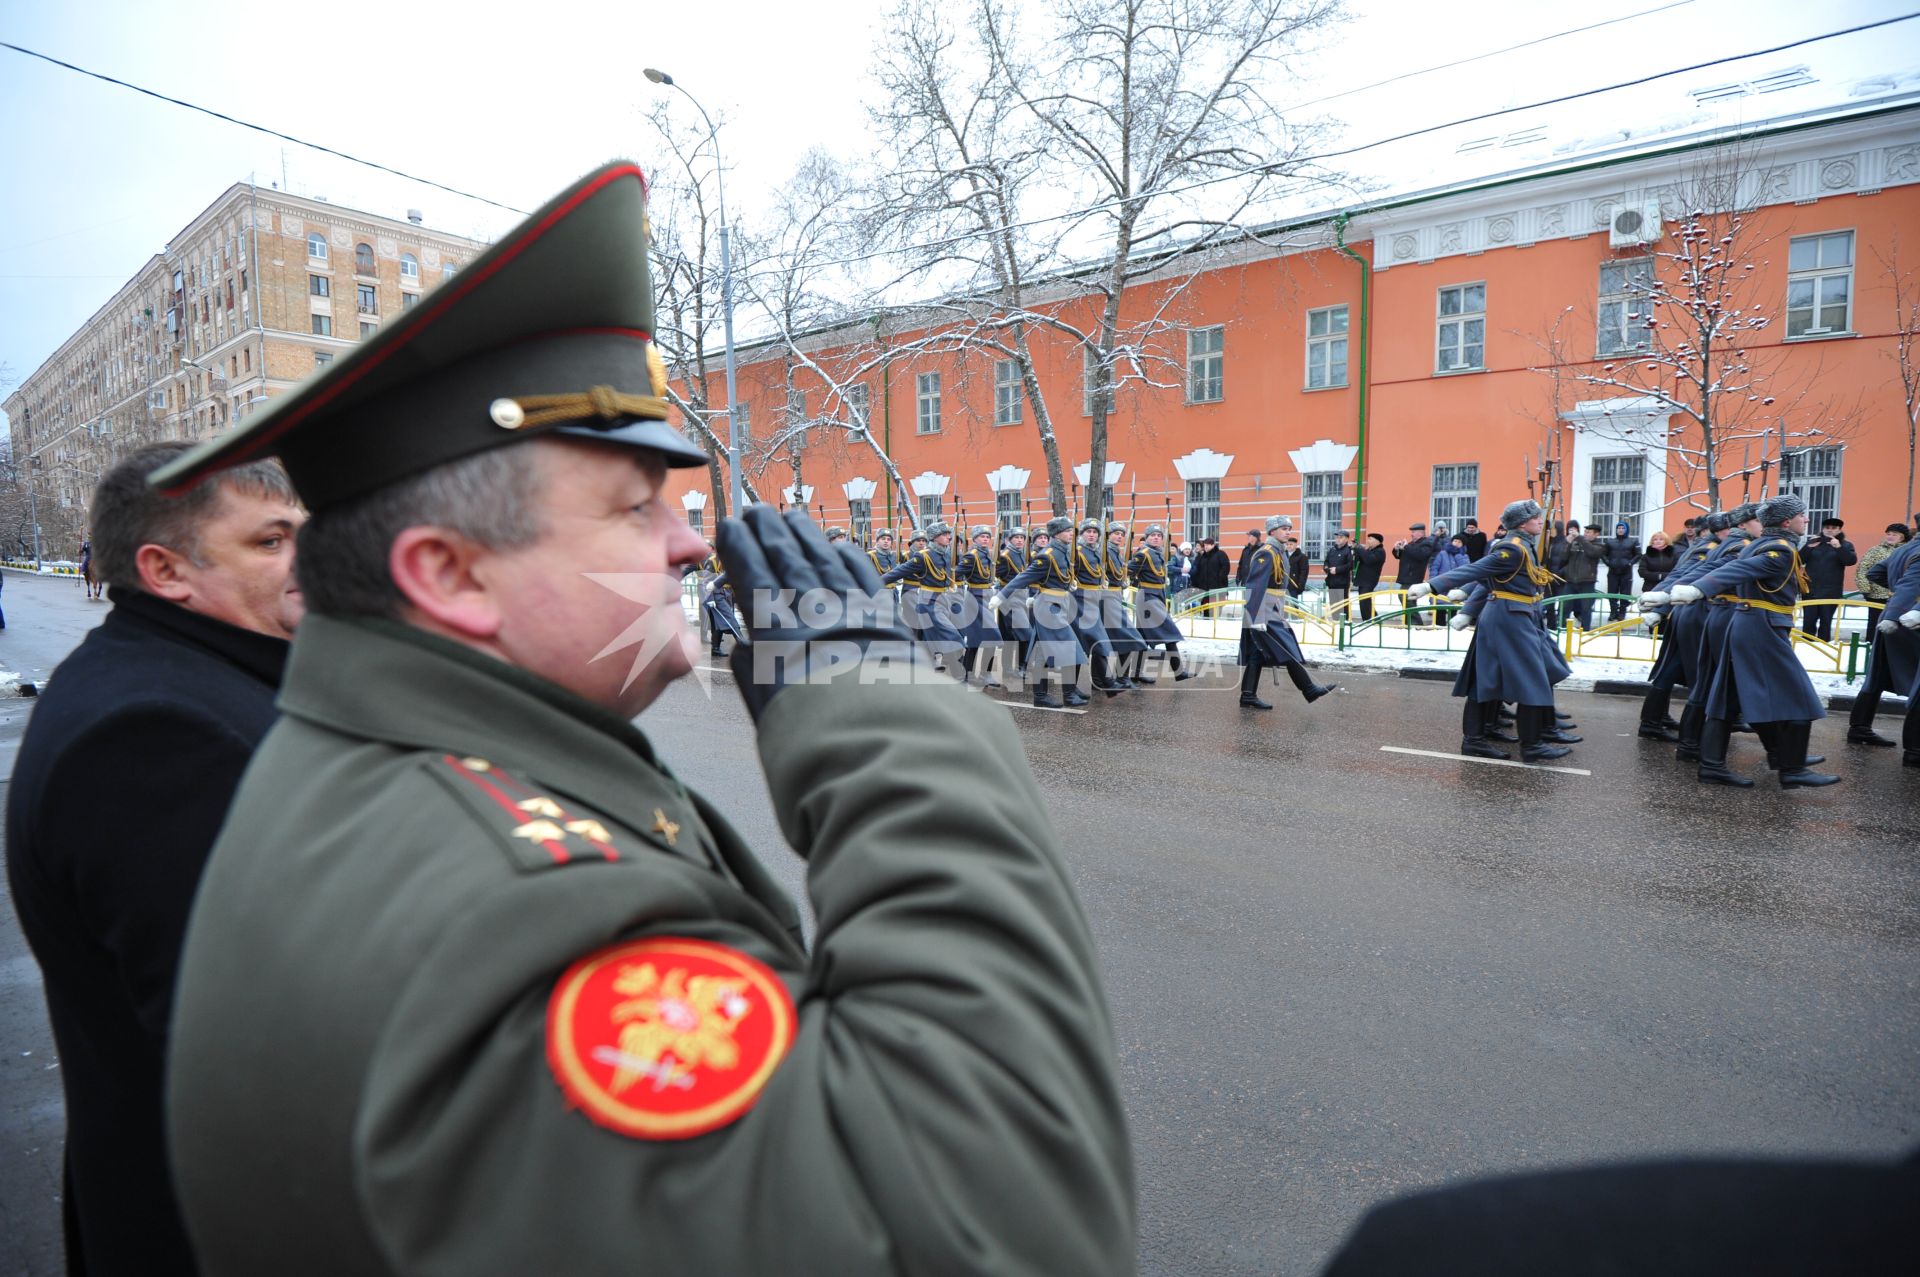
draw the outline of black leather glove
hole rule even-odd
[[[755,505],[741,517],[722,519],[717,532],[718,550],[745,626],[747,642],[735,648],[729,661],[744,702],[756,723],[773,697],[789,684],[820,679],[863,659],[874,647],[885,646],[891,659],[904,664],[917,658],[912,635],[901,623],[893,591],[882,585],[868,557],[855,547],[831,545],[814,521],[798,510],[782,515],[769,506]]]

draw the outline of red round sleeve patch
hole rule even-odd
[[[687,1139],[728,1124],[750,1109],[793,1041],[795,1019],[793,1003],[782,981],[764,964],[730,947],[687,938],[655,937],[620,943],[580,959],[562,975],[549,1000],[546,1049],[551,1069],[567,1097],[594,1122],[622,1134],[645,1139]]]

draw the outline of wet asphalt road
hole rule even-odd
[[[1471,1173],[1676,1152],[1888,1156],[1920,1145],[1920,778],[1894,751],[1847,748],[1842,717],[1815,725],[1814,744],[1848,780],[1823,792],[1699,787],[1663,747],[1632,738],[1637,701],[1588,694],[1566,697],[1586,739],[1563,764],[1593,772],[1583,777],[1380,751],[1383,744],[1448,753],[1457,743],[1458,706],[1444,684],[1346,673],[1346,691],[1309,708],[1268,681],[1271,714],[1239,711],[1228,672],[1096,704],[1082,716],[1013,709],[1101,947],[1140,1184],[1142,1272],[1159,1275],[1312,1273],[1372,1200]],[[0,1274],[57,1270],[59,1099],[34,971],[8,907],[0,924]],[[679,686],[641,720],[679,774],[712,796],[796,891],[803,866],[781,847],[746,719],[725,674]],[[9,576],[0,664],[33,666],[94,619],[58,586]],[[24,703],[0,701],[0,763],[9,763]],[[1741,737],[1734,766],[1760,776],[1758,746]]]

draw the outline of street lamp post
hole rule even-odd
[[[722,296],[725,370],[728,402],[727,414],[729,426],[727,447],[732,510],[736,517],[741,513],[744,496],[742,477],[737,407],[736,362],[733,323],[733,301],[730,253],[730,232],[724,198],[724,170],[715,125],[697,98],[661,69],[643,68],[643,74],[651,82],[678,90],[693,103],[707,125],[714,156],[720,221],[720,246],[722,262]]]

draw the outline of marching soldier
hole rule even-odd
[[[827,541],[831,545],[849,541],[849,533],[845,528],[835,527],[827,531]]]
[[[1084,648],[1076,627],[1082,614],[1073,565],[1072,521],[1058,516],[1036,531],[1037,548],[1024,568],[1000,587],[994,599],[1005,615],[1011,601],[1027,590],[1030,639],[1026,657],[1026,674],[1033,687],[1033,705],[1043,708],[1062,708],[1062,700],[1051,692],[1065,683],[1064,705],[1085,706],[1089,698],[1077,689],[1078,667],[1084,663]]]
[[[1707,783],[1751,788],[1753,781],[1730,772],[1725,762],[1732,723],[1744,716],[1767,748],[1769,765],[1777,771],[1781,788],[1818,787],[1837,783],[1840,777],[1810,770],[1807,750],[1812,720],[1825,717],[1825,709],[1791,643],[1795,606],[1808,584],[1798,551],[1807,527],[1806,502],[1796,494],[1783,494],[1758,504],[1755,517],[1763,529],[1735,560],[1721,559],[1718,566],[1670,592],[1677,603],[1711,597],[1726,600],[1724,649],[1705,699],[1706,723],[1702,731],[1698,780]]]
[[[1695,681],[1689,685],[1688,704],[1683,711],[1676,755],[1680,760],[1700,762],[1708,693],[1724,656],[1726,631],[1733,616],[1729,606],[1737,600],[1732,595],[1715,596],[1698,605],[1704,614],[1693,623],[1699,634],[1694,671]],[[1761,530],[1756,503],[1744,503],[1728,513],[1729,525],[1725,535],[1711,551],[1695,575],[1695,579],[1740,556]],[[1691,596],[1683,596],[1675,589],[1667,592],[1676,607],[1684,607]],[[1724,750],[1719,769],[1724,770]]]
[[[1469,600],[1468,586],[1484,582],[1489,589],[1453,695],[1464,697],[1462,753],[1471,757],[1510,758],[1487,739],[1487,729],[1498,724],[1501,702],[1514,701],[1522,761],[1540,763],[1563,757],[1570,751],[1551,737],[1565,735],[1554,728],[1553,687],[1571,672],[1542,626],[1539,608],[1554,575],[1538,563],[1533,546],[1545,525],[1541,505],[1530,499],[1510,503],[1503,512],[1501,526],[1508,531],[1480,559],[1408,588],[1409,603],[1440,590],[1457,603]]]
[[[1701,717],[1688,703],[1679,722],[1670,718],[1672,688],[1677,684],[1693,689],[1697,681],[1700,640],[1699,624],[1705,615],[1699,607],[1672,607],[1671,589],[1689,582],[1706,570],[1706,561],[1730,528],[1730,517],[1724,512],[1712,512],[1694,524],[1703,531],[1687,546],[1659,588],[1641,595],[1642,617],[1660,622],[1660,650],[1649,679],[1649,690],[1643,702],[1638,734],[1641,738],[1680,743],[1683,750],[1697,755]]]
[[[1129,570],[1135,589],[1137,628],[1145,644],[1162,644],[1167,654],[1166,663],[1175,673],[1176,682],[1194,677],[1193,671],[1183,668],[1178,646],[1184,637],[1169,612],[1167,593],[1167,561],[1164,549],[1165,530],[1157,524],[1146,527],[1141,546],[1132,557]],[[1136,679],[1150,683],[1156,680],[1142,677],[1137,669]],[[1139,663],[1144,666],[1144,654]]]
[[[1075,593],[1078,612],[1073,629],[1089,656],[1091,686],[1112,698],[1134,686],[1117,672],[1113,665],[1114,642],[1104,629],[1102,599],[1106,585],[1105,556],[1101,541],[1101,523],[1089,517],[1079,524],[1079,541],[1071,545]]]
[[[1093,943],[1016,732],[1002,708],[941,679],[888,677],[925,659],[890,618],[861,619],[879,581],[852,547],[832,548],[804,514],[755,505],[718,529],[748,639],[734,659],[778,827],[811,867],[804,885],[819,925],[809,947],[794,902],[710,799],[672,773],[635,719],[689,669],[676,571],[705,553],[668,494],[667,469],[708,463],[674,426],[653,331],[642,177],[624,163],[591,174],[472,262],[464,286],[430,293],[322,374],[157,475],[164,488],[277,453],[311,514],[299,557],[308,612],[291,650],[276,723],[254,756],[200,884],[178,980],[166,1083],[172,1167],[196,1257],[206,1277],[396,1277],[627,1273],[1036,1273],[1124,1277],[1136,1268],[1132,1167]],[[765,601],[780,591],[844,601],[810,626]],[[796,642],[853,653],[839,671],[771,658],[793,650]],[[625,628],[641,659],[591,659]],[[632,588],[613,592],[581,568],[629,570]]]
[[[730,635],[737,646],[741,641],[741,630],[734,604],[731,588],[720,560],[709,542],[709,555],[700,563],[698,580],[702,591],[702,607],[708,621],[710,655],[717,657],[724,655],[722,644],[723,636]]]
[[[880,579],[883,585],[904,584],[903,611],[907,623],[940,666],[951,674],[956,655],[964,649],[961,637],[952,624],[945,594],[954,586],[949,552],[953,529],[938,521],[927,528],[923,534],[917,531],[909,544],[924,547],[913,551]]]
[[[1847,739],[1849,744],[1891,747],[1897,742],[1874,731],[1873,724],[1883,695],[1920,685],[1920,629],[1909,628],[1902,619],[1914,609],[1914,582],[1920,582],[1920,541],[1909,540],[1866,570],[1866,581],[1889,593],[1876,624],[1876,641],[1870,646],[1867,674],[1855,696]],[[1904,763],[1920,767],[1920,720],[1912,713],[1916,701],[1909,691],[1909,711],[1903,733]]]
[[[873,547],[867,554],[878,575],[883,576],[894,568],[897,562],[894,547],[894,535],[889,529],[882,529],[873,538]]]
[[[1009,530],[1004,544],[996,558],[995,580],[1005,601],[999,604],[997,611],[997,625],[1002,641],[1001,670],[1012,670],[1010,681],[1024,678],[1027,664],[1027,648],[1033,638],[1028,606],[1031,591],[1024,587],[1018,592],[1009,592],[1008,585],[1028,567],[1026,547],[1029,539],[1027,531],[1015,526]],[[1044,529],[1035,529],[1036,540],[1044,538]]]
[[[986,525],[974,525],[970,531],[971,546],[957,561],[954,572],[956,588],[953,595],[953,619],[963,641],[963,683],[969,681],[983,651],[993,642],[998,630],[990,616],[989,599],[995,583],[993,554],[991,549],[992,529]],[[982,670],[983,686],[999,687],[999,679],[987,670]]]
[[[1304,656],[1285,616],[1287,551],[1278,534],[1293,527],[1290,517],[1275,514],[1266,521],[1266,539],[1250,558],[1247,576],[1247,598],[1240,650],[1243,671],[1239,704],[1243,707],[1269,711],[1274,707],[1257,696],[1260,671],[1267,666],[1284,666],[1292,682],[1309,704],[1337,689],[1337,685],[1316,685],[1304,664]]]
[[[1127,611],[1125,592],[1129,584],[1126,538],[1128,531],[1126,523],[1112,521],[1107,526],[1104,566],[1106,583],[1101,592],[1101,624],[1108,635],[1117,659],[1117,671],[1124,682],[1150,684],[1157,680],[1143,676],[1142,667],[1148,645],[1139,633]]]

